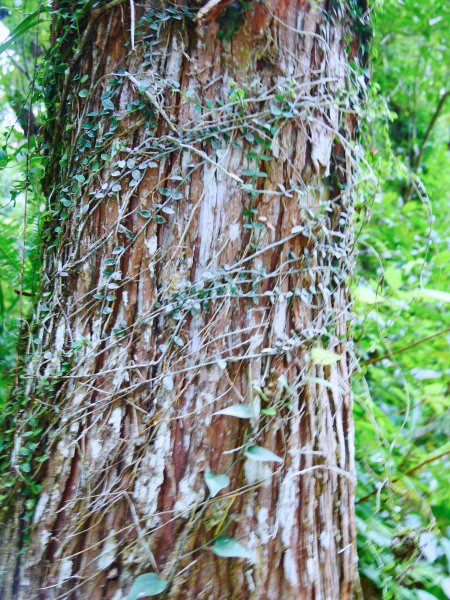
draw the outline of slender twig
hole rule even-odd
[[[399,476],[393,479],[390,484],[396,483],[405,477],[411,475],[425,466],[449,454],[450,454],[450,449],[448,449],[443,452],[437,455],[429,457],[423,461]],[[357,500],[354,504],[359,504],[369,499],[381,491],[377,489],[371,492],[365,496]]]
[[[450,94],[450,90],[448,90],[442,94],[434,112],[422,140],[417,154],[412,166],[412,171],[416,173],[421,163],[427,142],[436,123],[443,109],[447,99]],[[406,203],[410,200],[413,189],[413,183],[411,180],[405,193],[405,197],[404,202]]]
[[[373,358],[363,362],[362,365],[366,366],[367,365],[375,364],[385,359],[391,358],[392,355],[401,353],[415,347],[432,339],[450,332],[450,327],[431,335],[416,341],[401,348],[391,351],[391,352],[378,357]]]

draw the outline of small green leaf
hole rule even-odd
[[[128,595],[127,600],[137,600],[141,598],[158,595],[165,591],[169,583],[154,573],[147,573],[136,578],[132,586]]]
[[[106,110],[114,110],[115,108],[114,104],[113,103],[110,99],[103,99],[102,102],[103,108]]]
[[[205,474],[205,482],[209,490],[211,498],[215,497],[218,492],[229,485],[230,481],[227,475],[223,474],[216,474],[210,471]]]
[[[243,176],[249,176],[257,178],[264,177],[264,178],[268,176],[267,175],[265,172],[259,171],[248,170],[244,170],[242,173]]]
[[[380,294],[376,293],[371,289],[365,286],[360,285],[356,288],[353,293],[356,303],[372,305],[377,304],[381,304],[384,302],[384,298]]]
[[[261,413],[268,416],[275,416],[276,414],[276,410],[274,407],[271,407],[267,408],[261,409]]]
[[[311,358],[314,364],[318,364],[326,366],[335,364],[337,362],[342,359],[342,355],[326,350],[322,348],[314,348],[311,352]]]
[[[215,542],[211,548],[214,553],[215,554],[220,557],[233,558],[251,558],[251,554],[248,549],[239,542],[233,538],[227,536],[223,536],[217,538]]]
[[[79,97],[84,98],[86,98],[89,94],[89,90],[85,89],[83,89],[78,92]]]
[[[122,233],[128,237],[128,239],[133,239],[134,237],[134,235],[128,228],[121,224],[119,224],[118,229],[119,232]]]
[[[248,447],[245,452],[247,458],[260,462],[273,462],[282,463],[283,459],[268,449],[257,445],[253,445]]]
[[[66,70],[68,66],[68,64],[66,63],[60,63],[62,64],[55,65],[53,68],[54,72],[57,73],[64,73]]]
[[[253,411],[251,407],[245,404],[235,404],[214,413],[214,415],[223,415],[236,417],[246,419],[251,419],[254,415]]]
[[[163,212],[166,214],[171,215],[175,214],[175,212],[172,208],[168,207],[162,207],[161,210]]]
[[[139,213],[140,216],[146,219],[150,219],[152,215],[151,216],[151,212],[147,210],[140,210]]]
[[[402,284],[402,279],[403,279],[401,270],[391,266],[387,268],[384,272],[384,279],[392,289],[397,290]]]

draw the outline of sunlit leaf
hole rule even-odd
[[[218,537],[215,542],[211,548],[214,553],[219,557],[232,558],[251,558],[251,554],[246,547],[232,537],[224,536],[222,537]]]
[[[165,591],[169,583],[154,573],[146,573],[136,578],[132,586],[128,595],[127,600],[136,600],[160,594]]]
[[[249,458],[255,461],[262,462],[273,462],[282,463],[283,459],[274,453],[270,450],[261,446],[253,445],[248,447],[245,451],[245,455]]]
[[[211,497],[215,497],[218,492],[229,485],[230,481],[227,475],[223,474],[216,474],[210,471],[205,474],[205,482],[209,490]]]
[[[376,293],[368,287],[364,286],[359,286],[354,290],[353,295],[354,299],[361,304],[373,305],[376,304],[381,304],[384,302],[384,298],[378,293]]]
[[[311,350],[311,358],[314,364],[324,365],[325,366],[332,365],[342,359],[342,355],[333,352],[325,349],[319,348],[315,348]]]
[[[236,417],[246,419],[251,419],[254,415],[253,411],[251,407],[245,404],[235,404],[214,413],[214,415],[223,415]]]
[[[389,286],[393,289],[397,289],[401,286],[402,282],[402,274],[400,270],[394,267],[388,267],[384,272],[384,279]]]

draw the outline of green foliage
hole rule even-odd
[[[236,404],[221,410],[214,414],[221,415],[225,415],[232,416],[244,419],[249,419],[254,416],[254,412],[252,407],[248,405],[244,404]]]
[[[40,182],[43,171],[44,160],[40,152],[42,140],[38,133],[44,107],[36,102],[36,78],[42,59],[42,48],[36,44],[36,39],[45,44],[48,39],[48,19],[44,18],[49,9],[34,2],[34,12],[24,12],[12,2],[5,7],[10,9],[5,23],[10,29],[10,34],[0,47],[5,61],[0,74],[0,116],[2,123],[0,127],[0,361],[0,427],[2,434],[0,440],[0,507],[4,509],[4,501],[14,487],[18,474],[22,478],[25,497],[25,523],[32,516],[36,496],[40,490],[34,479],[32,464],[39,465],[47,459],[40,446],[43,430],[40,418],[43,404],[37,398],[29,420],[29,430],[25,435],[20,453],[14,458],[16,473],[12,473],[11,462],[14,433],[14,417],[31,401],[23,394],[16,394],[14,403],[9,400],[11,389],[24,366],[18,357],[17,348],[21,346],[21,353],[34,352],[40,342],[36,332],[30,330],[30,319],[34,303],[39,291],[40,245],[41,230],[39,216],[43,203]],[[51,386],[43,382],[42,394],[51,397]]]
[[[19,199],[15,206],[3,197],[0,206],[0,235],[1,239],[0,250],[0,411],[4,408],[17,360],[16,346],[18,341],[19,321],[21,315],[28,317],[31,309],[32,299],[37,286],[38,264],[36,257],[38,233],[33,213],[27,219],[27,238],[23,239],[23,206]],[[22,270],[22,254],[25,250],[24,270]],[[8,192],[8,185],[5,185],[4,194]],[[0,176],[3,180],[4,171]]]
[[[373,89],[379,93],[373,99],[374,110],[384,112],[385,118],[372,119],[366,132],[369,160],[379,179],[380,186],[374,199],[370,222],[361,233],[357,287],[355,293],[357,318],[355,336],[362,353],[362,373],[354,378],[356,396],[355,419],[358,480],[357,504],[359,555],[362,585],[366,599],[432,600],[450,598],[449,583],[450,512],[448,503],[449,453],[447,438],[450,423],[448,415],[448,342],[450,322],[448,308],[448,276],[445,270],[449,258],[448,239],[448,210],[450,182],[450,156],[447,144],[450,119],[450,102],[439,104],[448,84],[450,6],[444,1],[406,0],[402,2],[385,2],[375,13],[375,42],[373,52]],[[408,170],[417,173],[424,185],[417,179],[409,180]],[[384,98],[390,111],[382,111]]]
[[[273,462],[282,463],[283,459],[268,449],[257,445],[251,445],[245,450],[245,455],[252,460],[260,462]]]
[[[167,581],[161,578],[154,573],[147,573],[136,578],[130,590],[127,600],[136,600],[143,598],[159,595],[165,591],[168,585]]]
[[[229,485],[230,481],[227,475],[223,474],[216,474],[210,471],[205,474],[205,482],[209,490],[211,498],[215,497],[218,492]]]
[[[33,12],[29,14],[17,25],[11,30],[9,36],[0,45],[0,54],[14,47],[14,45],[23,40],[25,34],[34,28],[38,25],[44,13],[48,12],[49,9],[46,5],[41,6]]]
[[[244,545],[231,537],[226,536],[222,536],[217,538],[211,548],[214,553],[215,554],[220,557],[227,558],[242,558],[251,559],[251,554]]]
[[[234,0],[226,9],[219,18],[219,30],[217,34],[219,39],[230,41],[235,34],[239,31],[244,21],[245,14],[252,3],[252,0]]]

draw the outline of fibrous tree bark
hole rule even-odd
[[[35,497],[27,499],[18,484],[16,510],[3,530],[2,599],[124,599],[137,576],[151,571],[167,582],[165,598],[347,600],[355,594],[356,562],[353,504],[354,482],[348,282],[353,262],[352,198],[357,160],[357,110],[363,77],[358,67],[362,8],[358,2],[292,0],[218,3],[202,9],[202,2],[113,2],[106,4],[57,2],[53,19],[53,45],[47,64],[55,70],[47,85],[49,120],[45,130],[48,165],[43,184],[48,203],[41,299],[36,307],[33,338],[40,337],[22,380],[23,409],[17,416],[13,468],[34,485]],[[30,473],[21,472],[21,451],[28,431],[39,426],[39,446],[49,457],[32,462]]]

